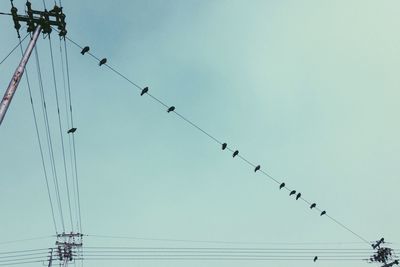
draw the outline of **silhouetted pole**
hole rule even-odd
[[[16,91],[25,69],[25,67],[29,59],[33,49],[40,34],[42,26],[38,25],[35,30],[27,47],[18,67],[17,68],[11,80],[2,100],[0,104],[0,125],[1,125],[12,99]]]

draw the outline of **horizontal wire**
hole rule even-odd
[[[32,261],[34,260],[30,261],[17,262],[13,263],[5,263],[7,264],[0,263],[0,266],[4,266],[17,265],[25,264],[38,263],[42,263],[48,260],[36,260]]]
[[[0,252],[0,255],[9,254],[19,253],[30,252],[36,251],[51,250],[51,248],[42,248],[40,249],[21,250],[15,251]]]
[[[222,244],[261,244],[284,245],[294,245],[292,246],[299,245],[330,245],[353,244],[364,244],[364,242],[251,242],[231,241],[209,240],[202,240],[182,239],[160,238],[148,238],[144,237],[124,236],[99,235],[98,235],[87,234],[83,236],[88,237],[100,238],[111,239],[124,239],[152,241],[161,241],[174,242],[195,243],[199,243]]]
[[[222,260],[231,261],[301,261],[312,261],[312,258],[308,259],[302,258],[266,258],[262,259],[258,258],[235,258],[223,257],[217,258],[219,257],[211,258],[184,258],[178,257],[174,258],[154,257],[145,257],[139,258],[135,257],[107,258],[101,258],[103,257],[95,258],[82,257],[84,258],[76,258],[76,260],[133,260],[152,260],[157,261],[161,260],[176,261],[203,261],[205,260],[210,261],[214,260],[218,261]],[[323,258],[317,260],[330,261],[363,261],[368,259],[360,258]]]
[[[161,257],[170,258],[178,258],[176,257],[185,258],[195,258],[193,257],[200,258],[238,258],[261,259],[263,258],[267,259],[276,258],[289,258],[287,259],[296,258],[306,258],[311,259],[316,256],[311,254],[309,255],[237,255],[211,254],[197,255],[199,254],[181,255],[177,254],[165,255],[160,254],[148,255],[87,255],[83,254],[83,257],[90,257],[95,258],[93,257],[116,258],[124,258],[122,257],[130,258],[128,257],[137,258],[143,258],[152,257],[157,258]],[[342,259],[351,258],[367,258],[370,256],[360,255],[330,255],[325,257],[328,258],[338,258]],[[322,256],[318,255],[318,258],[325,258]]]
[[[50,235],[51,236],[45,236],[37,237],[22,239],[14,240],[4,241],[0,242],[0,245],[4,244],[8,244],[22,242],[37,240],[41,240],[46,239],[54,237]]]
[[[89,246],[84,249],[118,249],[123,250],[127,249],[148,250],[235,250],[256,251],[254,250],[263,251],[305,251],[311,250],[313,251],[317,250],[318,251],[347,251],[351,250],[358,251],[371,251],[368,249],[361,249],[363,248],[358,249],[336,248],[311,248],[313,249],[307,248],[232,248],[210,247],[195,247],[191,248],[185,247],[94,247]]]
[[[21,261],[26,260],[41,259],[45,260],[49,258],[50,258],[50,254],[49,256],[39,257],[33,257],[18,259],[4,260],[0,260],[0,263],[7,263]]]
[[[0,256],[0,262],[1,260],[1,259],[14,258],[24,257],[31,256],[46,255],[50,253],[50,251],[48,252],[40,252],[34,253],[22,254],[10,255],[4,256]]]
[[[91,251],[83,250],[83,253],[87,255],[98,254],[102,253],[103,254],[130,254],[147,253],[145,254],[154,253],[176,253],[187,254],[192,253],[203,254],[210,253],[215,254],[219,253],[226,254],[246,254],[257,255],[264,254],[268,255],[275,254],[317,254],[315,253],[322,254],[332,254],[349,255],[347,254],[356,255],[354,254],[361,255],[371,255],[365,251],[312,251],[314,250],[306,251],[208,251],[210,250],[198,251],[194,250],[190,251],[164,250],[166,251],[153,250],[133,251],[119,251],[121,250],[115,251]]]

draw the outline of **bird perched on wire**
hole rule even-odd
[[[227,147],[227,143],[223,143],[222,146],[222,150],[225,150]]]
[[[301,193],[298,193],[296,197],[296,201],[297,200],[301,197]]]
[[[259,165],[257,165],[254,170],[254,172],[258,172],[256,171],[260,170],[261,166]]]
[[[239,151],[237,150],[235,151],[234,152],[232,156],[233,156],[233,158],[237,156],[239,153]]]
[[[284,182],[280,184],[279,188],[280,190],[285,187],[285,183]]]
[[[296,190],[292,190],[289,195],[290,196],[296,194]]]
[[[176,109],[174,108],[176,107],[172,106],[168,108],[167,112],[169,113],[174,111]]]
[[[310,209],[312,209],[316,207],[316,203],[312,203],[310,207]]]
[[[318,259],[318,256],[315,256],[313,260],[315,263]]]
[[[105,64],[106,64],[107,60],[108,59],[104,58],[99,62],[99,66],[101,66]]]
[[[67,131],[68,134],[73,133],[75,133],[77,129],[78,128],[72,128]]]
[[[81,54],[83,55],[90,50],[89,46],[86,46],[82,49]]]
[[[140,95],[142,96],[148,92],[149,88],[148,87],[144,87],[146,88],[142,88],[144,89],[142,90]]]
[[[320,216],[322,216],[326,214],[326,211],[325,210],[321,212]]]

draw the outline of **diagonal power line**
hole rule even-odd
[[[102,65],[104,65],[113,72],[121,78],[125,80],[140,91],[142,95],[146,95],[164,107],[167,108],[169,113],[174,113],[176,117],[182,120],[205,135],[213,141],[222,146],[222,150],[227,150],[231,152],[245,163],[254,169],[254,171],[263,175],[270,180],[279,185],[281,189],[284,189],[289,192],[297,192],[289,188],[284,182],[273,176],[261,168],[261,166],[251,161],[246,157],[239,153],[239,151],[230,147],[220,139],[211,134],[203,128],[176,110],[174,106],[167,105],[166,103],[154,95],[148,92],[148,87],[142,87],[137,84],[130,79],[125,75],[115,68],[106,63],[101,64],[100,58],[90,52],[85,52],[88,54]],[[333,222],[339,226],[352,234],[361,240],[368,245],[372,244],[368,240],[333,217],[327,214],[326,210],[323,210],[316,206],[316,203],[310,201],[301,196],[301,194],[297,194],[299,200],[300,199],[308,205],[310,205],[310,208],[319,212],[322,217],[324,215],[328,218]],[[65,37],[66,39],[77,47],[83,50],[83,47],[69,37]]]

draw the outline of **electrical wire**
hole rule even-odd
[[[39,236],[41,237],[37,237],[22,239],[14,240],[4,241],[0,242],[0,245],[15,243],[30,241],[36,240],[40,240],[52,238],[54,236]]]
[[[22,38],[19,38],[19,42],[5,57],[0,61],[0,65],[7,60],[10,55],[18,48],[29,35],[29,32],[26,36],[25,34],[25,37],[21,39]]]
[[[4,260],[2,259],[4,259],[8,260],[6,259],[18,258],[31,256],[46,255],[50,252],[40,252],[42,253],[36,252],[38,253],[34,253],[20,254],[14,255],[0,256],[0,261]]]
[[[217,143],[222,144],[220,140],[198,125],[181,114],[174,110],[173,113],[177,115],[177,117],[181,119],[198,130]],[[351,233],[358,238],[370,246],[371,243],[366,239],[335,219],[330,216],[326,216],[328,218],[339,226]],[[104,65],[113,72],[122,78],[127,81],[139,90],[143,90],[143,87],[140,86],[119,71],[109,65],[109,64],[105,63]],[[265,171],[261,169],[259,173],[263,174],[265,176],[274,182],[278,184],[283,184],[283,183]],[[153,95],[147,92],[146,95],[147,95],[160,104],[165,107],[170,107],[167,104]],[[240,153],[239,158],[247,164],[254,168],[257,165],[253,163],[242,155]],[[79,48],[83,50],[83,47],[68,37],[65,38]],[[101,61],[98,57],[91,53],[87,52],[90,56],[98,61]],[[310,205],[313,202],[311,202],[301,197],[302,201]],[[316,207],[314,210],[321,212],[323,211],[320,208]],[[227,147],[229,151],[233,152],[233,148]],[[287,190],[291,190],[287,186],[283,186]]]
[[[50,130],[48,117],[47,112],[47,108],[45,98],[41,71],[39,57],[37,49],[35,45],[34,52],[35,50],[36,65],[38,73],[39,87],[41,95],[42,107],[46,131],[47,140],[49,152],[50,160],[52,167],[53,178],[56,194],[57,200],[60,216],[63,232],[65,232],[65,226],[63,213],[62,209],[60,193],[59,186],[56,169],[54,155],[52,142]]]
[[[292,246],[301,245],[327,245],[358,244],[364,244],[364,242],[256,242],[236,241],[232,241],[210,240],[204,240],[182,239],[160,238],[135,237],[137,236],[123,236],[101,235],[85,234],[84,237],[89,237],[109,239],[118,239],[133,240],[156,241],[176,242],[187,243],[199,243],[222,244],[259,244],[282,245],[294,245]]]
[[[63,134],[60,111],[59,99],[57,86],[55,69],[54,62],[53,51],[51,39],[51,38],[50,34],[48,37],[50,49],[51,61],[52,70],[54,86],[55,95],[57,108],[58,121],[59,127],[60,137],[62,150],[63,160],[64,171],[66,188],[70,219],[72,233],[74,231],[73,222],[71,203],[70,194],[69,184],[68,179],[67,168],[65,151]]]
[[[79,230],[82,234],[82,226],[81,213],[80,196],[79,189],[78,174],[77,161],[76,152],[75,137],[75,133],[71,133],[72,137],[73,157],[74,157],[75,177],[76,193],[78,206],[79,224]],[[71,127],[74,127],[73,113],[72,106],[71,85],[70,78],[69,65],[67,47],[66,42],[64,37],[65,64],[66,63],[67,84],[69,100],[70,114],[70,123]]]
[[[121,258],[114,257],[110,258],[104,257],[92,257],[94,258],[86,257],[77,258],[77,260],[83,259],[84,260],[93,260],[97,261],[102,260],[108,260],[115,261],[119,260],[126,261],[312,261],[312,258],[247,258],[217,257],[190,257],[192,258],[187,257],[181,258],[183,257],[119,257]],[[364,258],[323,258],[317,260],[326,261],[360,261],[367,260]]]
[[[68,135],[69,150],[70,168],[71,169],[73,193],[74,205],[76,220],[76,228],[79,229],[79,221],[78,206],[76,193],[75,172],[73,160],[73,152],[72,139],[71,135]],[[64,55],[62,47],[62,40],[60,39],[59,45],[59,49],[61,60],[61,65],[63,84],[64,99],[65,111],[68,117],[69,111],[67,86],[66,83],[66,77],[64,63]],[[67,125],[68,129],[71,129],[70,121],[69,116],[67,120]]]
[[[37,119],[34,103],[32,95],[32,92],[29,80],[28,69],[27,71],[26,67],[24,71],[25,75],[28,89],[33,117],[34,121],[36,134],[39,147],[39,149],[41,157],[42,166],[44,174],[47,191],[50,204],[52,218],[56,235],[58,234],[57,226],[54,211],[53,202],[51,196],[49,184],[46,167],[41,140],[40,137]],[[20,46],[21,55],[23,55],[23,50],[22,45],[20,40],[19,46]]]
[[[1,252],[0,250],[0,256],[3,255],[8,254],[23,253],[29,252],[40,251],[49,250],[52,248],[40,248],[36,249],[22,250],[13,251],[9,251],[3,252],[5,251]]]

